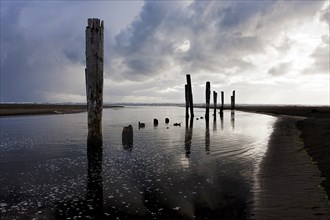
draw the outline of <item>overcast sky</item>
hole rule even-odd
[[[330,100],[329,46],[329,0],[280,1],[110,1],[8,1],[1,0],[1,77],[0,102],[85,102],[85,30],[88,18],[95,17],[104,20],[105,28],[104,101],[109,102],[184,102],[185,74],[190,73],[193,85],[194,102],[205,103],[205,81],[211,81],[211,91],[225,91],[226,103],[230,102],[230,92],[235,89],[237,103],[254,104],[329,104]]]

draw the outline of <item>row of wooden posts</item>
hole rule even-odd
[[[189,108],[190,110],[190,116],[194,118],[193,101],[193,95],[192,91],[191,78],[190,74],[187,74],[186,77],[187,84],[185,86],[185,99],[186,113],[186,117],[189,118]],[[208,80],[206,83],[206,106],[205,104],[206,110],[205,117],[207,121],[209,118],[210,98],[211,94],[210,83]],[[217,92],[213,91],[214,111],[214,115],[216,118],[217,100]],[[223,115],[224,105],[224,91],[221,91],[221,98],[220,115]],[[235,110],[235,91],[234,89],[231,98],[231,110]]]
[[[104,51],[104,23],[100,19],[94,18],[88,18],[88,25],[86,28],[86,67],[85,71],[87,104],[88,116],[88,146],[103,146],[102,129],[102,121],[103,99],[103,73]],[[190,74],[186,74],[187,83],[185,87],[186,115],[187,119],[189,116],[189,107],[190,109],[190,116],[194,118],[193,101],[193,95],[192,91],[191,78]],[[209,80],[206,84],[206,111],[205,118],[209,120],[210,97],[211,93]],[[217,100],[217,92],[213,91],[214,109],[214,116],[216,116]],[[221,101],[220,114],[223,115],[224,105],[224,92],[221,90]],[[231,109],[235,110],[235,90],[231,97]]]

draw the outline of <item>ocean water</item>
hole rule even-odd
[[[214,121],[211,110],[209,123],[204,120],[205,109],[195,109],[195,118],[191,121],[185,122],[185,109],[181,107],[164,107],[136,106],[131,107],[104,109],[103,116],[103,151],[98,154],[87,152],[87,113],[60,115],[26,116],[0,118],[1,139],[0,148],[0,219],[156,219],[248,219],[253,201],[252,189],[255,183],[254,176],[267,149],[267,143],[273,129],[275,118],[271,116],[235,111],[234,115],[229,111],[225,111],[221,119],[219,113]],[[123,126],[133,125],[133,145],[128,147],[122,144],[122,134]],[[145,123],[145,128],[138,129],[138,121]],[[152,124],[155,117],[160,121],[157,127]],[[165,118],[170,118],[170,123],[165,125]],[[173,126],[173,123],[181,123],[181,126]]]

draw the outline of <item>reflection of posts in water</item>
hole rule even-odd
[[[220,116],[223,116],[224,104],[224,93],[225,92],[221,91],[221,103],[220,112]]]
[[[133,129],[132,125],[130,125],[128,126],[123,128],[122,135],[122,144],[125,150],[127,150],[131,151],[133,147]]]
[[[216,115],[217,101],[217,92],[213,91],[213,95],[214,105],[214,115],[213,113],[214,117],[214,121],[216,121]]]
[[[221,130],[223,130],[223,117],[224,117],[222,113],[220,116]]]
[[[232,109],[231,114],[231,121],[232,129],[235,129],[235,113]]]
[[[103,39],[104,41],[103,33],[104,29],[103,22],[96,18],[88,18],[88,25],[86,28],[86,67],[85,71],[86,87],[87,106],[88,124],[88,139],[87,137],[88,146],[96,146],[94,147],[102,146],[103,142],[102,135],[102,120],[103,98],[103,57],[104,53],[103,48]]]
[[[185,137],[185,154],[188,159],[191,152],[191,148],[192,132],[193,128],[189,127],[191,128],[186,128]]]
[[[217,131],[217,121],[215,119],[213,122],[213,132]]]
[[[191,148],[191,144],[193,128],[193,118],[192,116],[190,120],[190,124],[189,126],[189,122],[188,118],[186,118],[185,139],[185,155],[188,159],[189,157]]]
[[[209,128],[209,124],[210,123],[206,122],[205,137],[205,150],[207,154],[209,154],[210,148],[210,135]]]
[[[87,185],[86,204],[86,216],[90,216],[93,219],[103,219],[103,192],[102,169],[102,147],[89,146],[87,147],[88,167]]]

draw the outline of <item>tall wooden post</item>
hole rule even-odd
[[[214,119],[216,119],[216,115],[217,101],[217,92],[213,91],[213,95],[214,107]]]
[[[235,110],[235,90],[233,90],[233,110]]]
[[[191,117],[194,117],[193,104],[193,96],[192,92],[191,79],[190,74],[187,74],[186,77],[187,83],[189,94],[189,99],[190,113]]]
[[[103,146],[102,131],[102,121],[103,99],[103,61],[104,53],[103,49],[104,35],[104,27],[103,22],[96,18],[88,18],[88,25],[86,28],[86,67],[85,71],[86,85],[87,107],[88,113],[88,138],[87,140],[88,146]]]
[[[189,89],[187,83],[185,86],[185,97],[186,111],[186,118],[189,118],[189,101],[190,103],[189,99],[190,101]]]
[[[233,101],[233,99],[234,101],[233,96],[231,96],[231,110],[233,111],[234,110],[234,106]]]
[[[225,92],[221,91],[221,102],[220,115],[223,115],[224,105],[224,93]]]
[[[211,91],[210,90],[210,83],[208,80],[206,83],[206,108],[205,119],[208,120],[209,118],[209,113],[210,99],[210,95]]]

